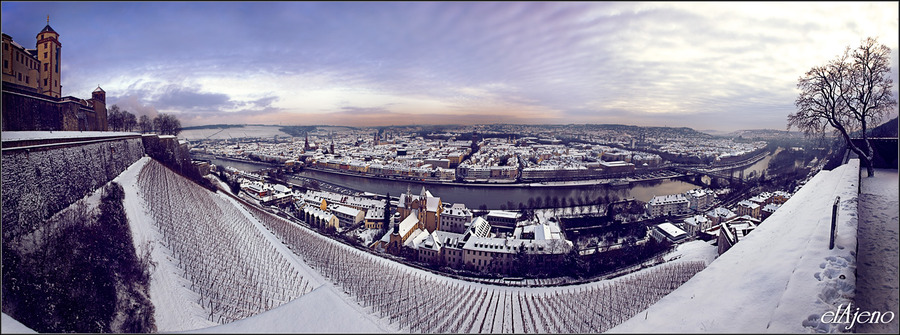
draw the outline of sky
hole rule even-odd
[[[469,124],[502,123],[533,124],[616,123],[649,126],[684,126],[699,130],[786,129],[788,114],[796,111],[797,79],[814,66],[821,66],[869,36],[890,47],[895,96],[898,82],[898,2],[808,3],[772,3],[512,2],[26,2],[3,1],[2,6],[2,31],[27,48],[34,48],[35,36],[48,23],[61,36],[63,95],[87,98],[98,85],[107,92],[107,102],[138,115],[174,114],[184,126],[226,123],[372,126],[414,124]]]

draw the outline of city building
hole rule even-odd
[[[702,215],[697,215],[684,219],[683,227],[685,231],[690,236],[695,236],[701,231],[710,229],[713,225],[712,221],[706,216]]]
[[[726,208],[722,207],[718,207],[706,212],[706,216],[710,221],[712,226],[718,225],[722,222],[724,222],[739,216],[732,211]]]
[[[760,215],[761,215],[760,219],[763,220],[767,219],[770,216],[778,209],[782,206],[781,205],[776,203],[769,203],[771,204],[766,204],[760,211]]]
[[[489,222],[482,217],[475,217],[468,225],[469,229],[467,230],[473,235],[479,237],[486,237],[490,236],[491,230],[492,228]]]
[[[385,212],[383,207],[379,208],[367,210],[364,220],[366,229],[378,229],[382,228],[382,224],[384,223],[384,212]]]
[[[519,213],[509,211],[495,210],[491,210],[485,217],[487,221],[493,228],[497,228],[511,231],[516,228],[516,223],[519,217]]]
[[[605,174],[620,175],[633,173],[635,169],[635,165],[624,161],[605,161],[599,162]]]
[[[370,248],[387,252],[398,256],[406,242],[413,234],[416,230],[423,231],[420,228],[420,223],[415,213],[409,215],[399,223],[393,224],[393,229],[383,236],[380,240],[375,242]]]
[[[774,191],[773,194],[772,202],[776,204],[782,204],[788,200],[791,196],[791,194],[783,191]]]
[[[339,204],[332,204],[327,207],[329,211],[338,217],[341,227],[344,228],[351,227],[358,224],[364,220],[366,215],[366,211],[361,211],[357,209]]]
[[[518,253],[527,254],[531,259],[533,268],[544,268],[559,263],[573,246],[572,242],[565,239],[559,231],[559,227],[544,227],[555,223],[538,223],[525,225],[521,229],[517,228],[512,236],[498,237],[486,237],[471,235],[465,241],[462,250],[464,268],[475,271],[481,271],[505,274],[513,273],[517,268],[523,266],[517,260]],[[538,233],[533,236],[524,236],[520,234],[527,231],[548,233]]]
[[[303,207],[299,209],[299,215],[302,220],[312,226],[322,228],[331,227],[335,229],[338,229],[340,225],[340,221],[334,214],[315,206],[307,205],[303,205]]]
[[[446,207],[440,216],[440,230],[462,234],[467,230],[469,224],[473,218],[472,212],[462,203],[456,203]]]
[[[735,213],[739,216],[750,216],[759,220],[761,213],[760,214],[761,206],[757,203],[747,200],[743,200],[738,203],[735,208]]]
[[[667,222],[661,224],[655,225],[650,235],[657,241],[667,241],[673,243],[678,243],[684,241],[688,237],[688,233],[672,224],[672,223]]]
[[[757,204],[761,206],[765,206],[767,204],[772,203],[774,199],[774,195],[771,193],[767,192],[763,192],[758,195],[753,197],[749,199],[748,200]]]
[[[735,229],[731,227],[726,223],[722,223],[719,228],[719,232],[717,240],[717,251],[719,255],[723,254],[738,242],[738,238]]]
[[[688,200],[690,204],[690,209],[696,211],[703,211],[710,207],[715,200],[716,196],[715,193],[710,190],[698,189],[694,189],[686,192],[685,191],[685,195]]]
[[[684,194],[671,194],[673,195],[655,196],[648,202],[647,207],[648,213],[651,217],[655,217],[685,214],[690,212],[690,203]]]

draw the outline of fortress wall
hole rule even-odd
[[[33,231],[36,226],[61,210],[105,184],[117,176],[129,166],[145,155],[144,145],[140,135],[84,140],[86,139],[73,138],[50,140],[51,144],[31,145],[16,147],[14,141],[3,141],[1,178],[2,188],[2,222],[3,240]]]

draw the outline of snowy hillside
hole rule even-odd
[[[703,271],[654,305],[609,332],[624,332],[728,332],[751,333],[774,332],[778,333],[841,332],[845,325],[821,322],[824,313],[836,311],[839,305],[847,305],[853,298],[856,282],[855,278],[857,238],[857,195],[859,163],[857,159],[832,171],[822,171],[752,233],[714,261]],[[829,250],[832,205],[836,197],[840,197],[837,231],[834,250]]]
[[[227,323],[223,326],[201,330],[215,332],[243,332],[252,329],[259,332],[294,331],[386,332],[405,331],[481,333],[492,332],[596,332],[606,330],[652,304],[702,269],[712,258],[715,248],[701,242],[686,245],[676,254],[667,257],[671,262],[618,278],[565,287],[517,288],[474,283],[445,277],[406,266],[336,242],[315,232],[252,207],[245,207],[221,193],[210,193],[167,170],[156,162],[145,158],[132,166],[117,179],[126,191],[125,203],[139,252],[150,250],[157,265],[151,286],[151,297],[156,307],[156,321],[160,331],[196,330]],[[338,313],[321,319],[312,317],[328,311]]]
[[[321,280],[307,267],[297,262],[284,247],[270,236],[251,218],[228,198],[219,194],[214,194],[175,174],[154,160],[143,158],[117,178],[126,191],[125,205],[139,254],[150,251],[157,266],[152,276],[151,297],[156,308],[156,323],[159,331],[177,331],[206,327],[245,318],[273,308],[297,298],[321,285]]]

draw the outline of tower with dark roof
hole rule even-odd
[[[62,97],[61,96],[61,44],[59,41],[59,35],[49,24],[49,15],[47,19],[47,25],[37,35],[36,49],[37,57],[40,62],[40,77],[38,82],[40,93],[58,98]]]
[[[99,85],[92,93],[91,105],[92,105],[97,117],[98,129],[103,130],[108,130],[108,115],[106,107],[106,93]]]

